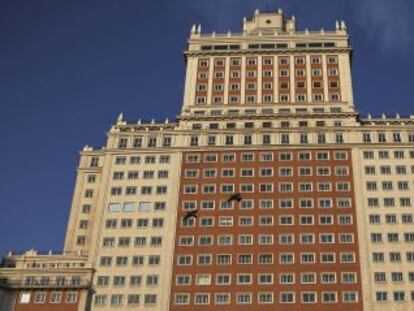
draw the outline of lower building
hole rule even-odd
[[[93,293],[91,285],[93,269],[87,267],[87,256],[80,254],[65,253],[57,254],[50,252],[42,254],[32,250],[21,254],[9,253],[3,260],[0,270],[0,309],[6,311],[82,311],[89,310],[90,301]]]

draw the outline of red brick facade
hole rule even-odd
[[[324,310],[362,311],[362,304],[357,231],[354,196],[351,155],[348,149],[314,149],[308,150],[277,149],[268,151],[250,151],[202,152],[184,153],[177,223],[171,298],[171,310],[206,310],[214,305],[214,310],[276,310]],[[233,202],[232,208],[221,208],[221,204],[234,193],[241,193],[242,202]],[[182,219],[187,209],[197,208],[197,218],[193,227],[191,217],[184,226]]]

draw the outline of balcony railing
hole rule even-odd
[[[19,289],[79,289],[88,288],[92,285],[90,280],[82,280],[74,282],[68,281],[62,282],[64,281],[53,281],[43,282],[40,280],[28,280],[25,279],[21,280],[0,280],[0,288]]]
[[[23,255],[30,256],[60,256],[86,256],[88,255],[88,251],[83,250],[75,251],[67,251],[47,250],[49,251],[41,250],[31,250],[27,251],[10,251],[6,254],[6,258],[8,256],[25,256]]]

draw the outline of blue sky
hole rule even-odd
[[[0,159],[0,255],[9,249],[22,250],[33,247],[42,250],[58,250],[62,248],[75,180],[78,152],[86,144],[99,147],[105,144],[106,132],[121,110],[128,120],[173,117],[180,111],[184,78],[184,63],[182,55],[192,23],[201,23],[204,31],[240,31],[242,16],[250,16],[256,7],[266,8],[266,1],[252,0],[98,0],[48,0],[28,1],[1,0],[0,5],[0,128],[2,136]],[[299,28],[332,29],[336,19],[344,19],[347,23],[355,50],[353,65],[354,89],[357,108],[363,115],[370,111],[375,115],[382,113],[408,115],[413,112],[414,28],[414,0],[271,0],[270,8],[282,7],[287,14],[296,16]]]

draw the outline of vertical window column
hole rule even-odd
[[[246,56],[243,56],[241,60],[241,76],[240,95],[240,104],[245,104],[246,100],[246,94],[245,90],[246,84]]]
[[[197,78],[196,76],[195,95],[195,99],[194,104],[197,105],[203,105],[207,104],[208,88],[208,73],[211,63],[210,65],[209,59],[203,58],[198,58],[197,61],[196,65],[197,67],[196,72]]]
[[[311,58],[310,54],[306,54],[306,80],[307,98],[307,102],[312,102],[312,81],[311,62]]]
[[[230,57],[226,57],[225,60],[224,80],[224,88],[223,103],[227,105],[229,102],[228,103],[229,97],[229,86],[230,68]]]
[[[285,56],[280,56],[278,57],[279,69],[277,73],[278,79],[279,97],[279,101],[284,104],[289,103],[291,102],[290,93],[290,88],[292,87],[290,84],[290,56],[284,55]]]
[[[278,57],[276,56],[274,56],[273,61],[274,66],[273,69],[273,88],[274,92],[273,96],[275,104],[280,102],[279,95],[279,87],[278,80],[279,74]]]
[[[328,55],[325,54],[321,55],[322,59],[322,71],[323,87],[324,101],[326,102],[330,101],[329,95],[328,82],[328,69],[327,60],[327,56]]]
[[[312,90],[312,102],[317,103],[323,103],[327,101],[327,98],[324,97],[324,83],[323,85],[324,79],[324,72],[322,62],[323,55],[319,54],[314,54],[310,56],[311,60],[311,81],[312,81],[310,86]]]
[[[289,63],[290,85],[290,102],[296,102],[296,98],[295,89],[296,89],[295,84],[295,60],[294,55],[290,55]]]
[[[332,101],[341,101],[341,84],[339,80],[338,55],[328,55],[326,56],[327,60],[327,70],[328,90],[329,100]]]
[[[207,101],[207,105],[211,105],[212,103],[213,84],[214,65],[214,57],[210,57],[209,60],[209,65],[208,78],[208,82]]]
[[[257,97],[256,102],[259,104],[263,103],[262,94],[262,90],[263,64],[262,65],[263,58],[262,56],[258,56],[257,61]]]

